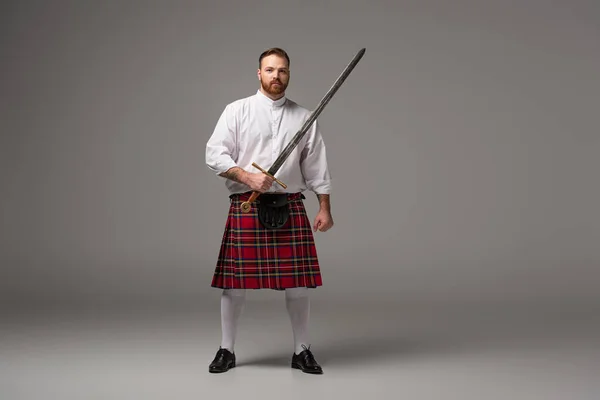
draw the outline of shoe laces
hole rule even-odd
[[[304,356],[307,361],[314,362],[316,363],[316,361],[311,351],[310,350],[310,344],[307,348],[307,346],[303,344],[301,346],[304,350],[305,351]]]

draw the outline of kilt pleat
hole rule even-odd
[[[249,199],[251,192],[230,195],[230,206],[211,286],[218,288],[253,289],[268,289],[281,290],[294,287],[306,287],[313,288],[323,285],[312,229],[302,200],[304,196],[300,193],[288,193],[290,211],[289,218],[285,225],[278,229],[265,229],[258,219],[258,207],[261,197],[256,200],[249,213],[242,213],[240,207],[242,202]]]

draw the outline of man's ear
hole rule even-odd
[[[261,77],[261,73],[259,68],[257,71],[257,77],[260,82]]]

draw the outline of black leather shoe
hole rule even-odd
[[[235,355],[228,350],[220,347],[214,359],[209,366],[209,373],[220,373],[228,371],[230,368],[234,368],[236,363]]]
[[[318,364],[309,348],[302,344],[303,351],[297,355],[294,353],[292,358],[291,367],[295,369],[299,369],[306,373],[315,374],[323,374],[323,371],[320,365]]]

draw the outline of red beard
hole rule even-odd
[[[284,85],[282,82],[278,81],[274,81],[269,83],[265,83],[265,82],[261,80],[261,84],[264,91],[272,95],[279,95],[283,93],[286,89],[288,85]],[[275,85],[275,83],[279,83],[279,85]]]

